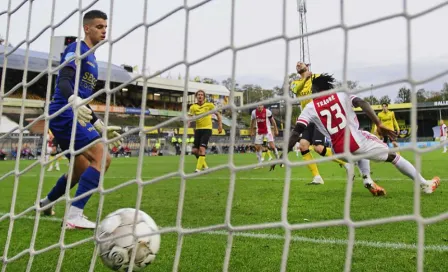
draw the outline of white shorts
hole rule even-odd
[[[258,134],[255,136],[255,140],[254,144],[259,145],[263,144],[264,137],[268,138],[267,139],[267,142],[273,142],[274,140],[272,133],[269,133],[265,134]]]
[[[47,153],[45,154],[49,154],[49,155],[53,153],[53,148],[52,147],[47,145],[47,151],[46,149]]]
[[[358,137],[362,139],[358,144],[359,145],[359,149],[352,153],[356,155],[365,154],[372,154],[364,159],[383,162],[387,160],[389,153],[389,149],[387,145],[376,136],[366,131],[358,131],[359,134],[364,137]]]
[[[446,140],[447,138],[447,136],[441,136],[440,138],[440,142],[442,142]]]

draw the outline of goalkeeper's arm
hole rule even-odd
[[[83,126],[85,126],[87,122],[92,122],[92,115],[93,111],[87,106],[89,105],[84,105],[77,107],[76,106],[82,103],[82,98],[74,95],[74,91],[71,82],[73,82],[76,72],[72,67],[67,66],[63,67],[59,73],[58,87],[62,95],[67,99],[69,103],[73,103],[73,107],[78,110],[78,122]]]

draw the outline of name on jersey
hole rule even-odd
[[[317,106],[320,107],[326,105],[335,100],[335,99],[334,95],[331,95],[331,96],[323,100],[316,103]]]

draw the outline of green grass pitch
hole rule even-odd
[[[414,220],[356,228],[351,271],[416,271],[418,226]],[[306,167],[296,167],[292,169],[287,215],[290,224],[301,224],[342,219],[344,215],[344,203],[346,188],[345,170],[332,161],[318,164],[325,186],[306,186],[312,177]],[[231,212],[231,225],[236,226],[251,225],[281,221],[285,169],[279,168],[269,173],[269,166],[261,169],[237,172]],[[414,208],[414,183],[401,174],[390,164],[372,163],[373,179],[387,190],[387,197],[373,197],[362,185],[361,179],[357,177],[354,184],[350,206],[352,221],[361,221],[403,215],[412,215]],[[344,267],[349,231],[345,225],[292,231],[287,264],[287,271],[342,271]],[[182,226],[186,228],[204,227],[224,223],[229,187],[230,170],[226,169],[192,178],[187,180],[183,207]],[[234,234],[228,271],[279,271],[283,254],[285,229],[277,228],[239,232]],[[179,267],[179,271],[222,271],[228,238],[226,230],[184,236]],[[161,227],[175,227],[181,185],[179,176],[145,186],[140,208],[151,215]],[[423,217],[431,217],[448,212],[448,200],[444,181],[448,175],[447,155],[438,150],[423,155],[422,174],[429,179],[436,175],[442,178],[442,185],[433,195],[421,195],[421,212]],[[425,271],[446,271],[448,256],[448,222],[444,220],[424,227],[425,240],[424,265]],[[39,250],[59,242],[61,225],[65,207],[64,202],[57,204],[55,218],[41,218],[34,249]],[[40,169],[40,165],[20,177],[14,213],[18,213],[33,205],[36,197]],[[10,258],[29,248],[33,229],[35,212],[30,212],[24,217],[15,221],[8,256]],[[94,247],[93,240],[65,250],[62,271],[85,271],[89,269]],[[137,169],[137,158],[119,158],[113,160],[109,171],[105,177],[105,188],[111,188],[135,177]],[[167,156],[163,157],[145,157],[143,163],[143,176],[145,180],[179,170],[179,157]],[[172,271],[178,237],[177,233],[167,233],[162,235],[161,249],[154,264],[147,271]],[[138,186],[134,184],[106,194],[104,205],[103,216],[119,208],[135,206]],[[55,271],[61,248],[57,247],[34,257],[31,271]],[[15,178],[9,177],[1,181],[0,216],[9,212]],[[92,236],[92,231],[66,231],[64,244],[68,245]],[[25,255],[6,266],[6,271],[25,271],[30,255]],[[4,255],[4,249],[10,224],[9,219],[0,221],[0,255]],[[99,197],[96,193],[87,205],[85,213],[91,220],[95,219]],[[47,193],[62,172],[50,172],[45,175],[43,195]],[[254,154],[235,154],[235,165],[255,163],[256,159]],[[228,163],[228,157],[221,155],[209,155],[206,160],[211,167]],[[14,168],[14,161],[1,161],[0,166],[0,176]],[[185,158],[185,171],[193,172],[196,161],[192,155]],[[98,258],[94,271],[109,271]],[[409,152],[401,154],[413,163],[415,157]],[[32,161],[20,161],[20,168],[24,169]],[[294,153],[289,153],[292,161],[300,160]],[[67,160],[62,162],[62,171],[67,170]]]

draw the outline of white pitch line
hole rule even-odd
[[[238,177],[237,175],[236,179],[239,180],[280,180],[284,182],[285,178],[271,177]],[[214,177],[199,176],[195,177],[187,178],[190,180],[230,180],[230,177]],[[387,181],[407,181],[411,182],[411,180],[407,178],[401,178],[379,177],[375,177],[374,179],[384,182]],[[110,175],[105,177],[105,179],[115,179],[130,180],[135,179],[135,177],[123,176],[112,176]],[[344,181],[348,180],[344,177],[329,177],[324,180],[335,181]],[[292,181],[311,181],[311,178],[302,178],[291,178]],[[52,175],[46,174],[45,177],[52,178],[58,178],[62,175]],[[180,175],[175,177],[169,177],[163,180],[180,179]],[[158,177],[143,177],[143,181],[147,181]],[[36,175],[27,174],[25,175],[21,175],[21,177],[36,177]],[[448,181],[448,179],[441,179],[441,181]],[[355,180],[360,179],[359,177],[356,177]]]
[[[390,249],[405,250],[415,250],[418,248],[416,244],[396,243],[388,242],[376,242],[360,240],[355,240],[354,245],[359,246]],[[348,245],[348,240],[341,239],[325,238],[321,238],[319,239],[293,235],[290,240],[297,242],[302,242],[318,244],[345,245]],[[239,237],[240,237],[269,240],[283,240],[286,238],[284,236],[276,234],[265,234],[261,233],[241,232],[234,232],[233,235]],[[425,251],[448,252],[448,245],[428,245],[423,247]],[[228,231],[208,231],[210,232],[197,233],[197,234],[220,235],[229,235]],[[62,222],[62,218],[52,217],[40,217],[40,220],[47,221],[51,221]],[[35,216],[23,216],[18,219],[35,220]],[[9,213],[0,213],[0,217],[1,217]]]

